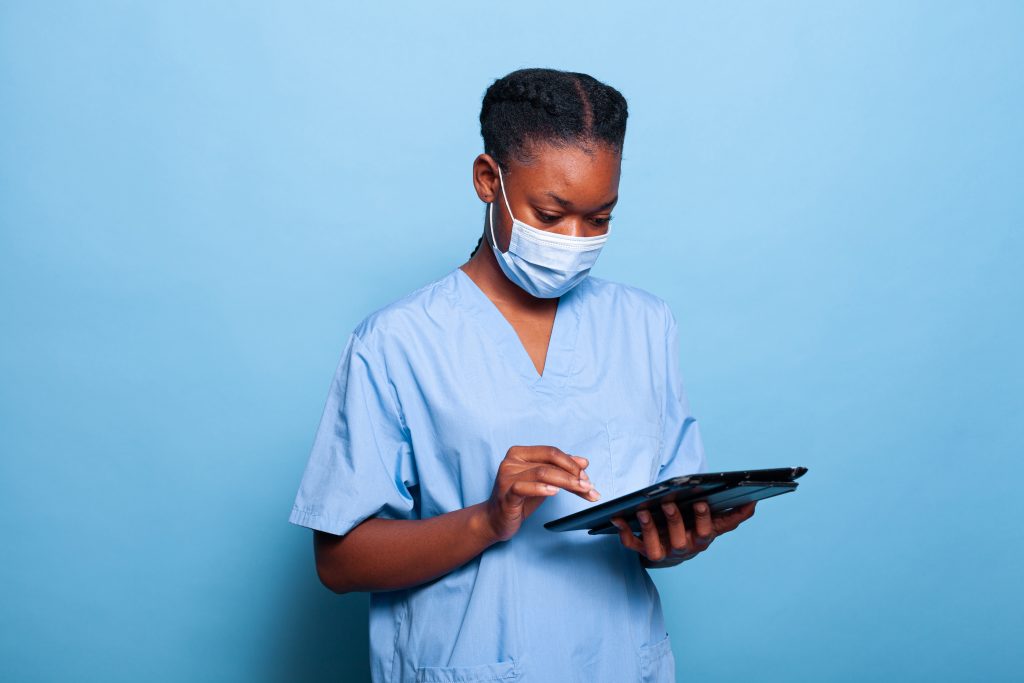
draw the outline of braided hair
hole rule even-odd
[[[552,143],[559,145],[599,142],[620,153],[624,142],[627,114],[627,102],[620,92],[586,74],[545,68],[527,68],[514,71],[492,83],[485,92],[479,117],[485,152],[494,159],[506,173],[510,157],[526,164],[532,160],[529,147],[531,143]],[[469,257],[475,254],[483,239],[482,235]]]

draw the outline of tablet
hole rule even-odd
[[[544,527],[553,531],[569,531],[587,529],[590,534],[612,533],[617,534],[618,530],[610,521],[612,517],[623,516],[635,532],[641,531],[634,514],[641,509],[647,509],[658,524],[664,520],[660,503],[671,501],[676,502],[684,516],[684,520],[692,529],[693,517],[692,503],[702,500],[707,501],[712,512],[720,512],[752,502],[791,492],[797,488],[796,480],[808,470],[804,467],[777,468],[690,474],[665,480],[611,500],[545,523]]]

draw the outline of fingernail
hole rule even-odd
[[[641,522],[647,524],[650,520],[650,514],[645,510],[639,510],[637,513],[637,517]]]
[[[669,505],[663,505],[662,507],[664,512],[666,516],[671,517],[675,516],[676,512],[673,506]]]
[[[592,489],[587,493],[588,497],[595,501],[600,498],[600,495],[596,489]]]
[[[581,470],[580,479],[582,481],[586,480],[589,481],[589,477],[586,471],[585,470]]]
[[[582,488],[586,489],[589,489],[593,487],[593,484],[588,480],[579,479],[579,484]]]

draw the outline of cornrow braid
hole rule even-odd
[[[493,82],[485,92],[479,117],[485,153],[494,158],[504,172],[508,170],[508,161],[513,158],[523,163],[531,161],[530,144],[552,143],[556,145],[602,143],[621,153],[625,134],[628,111],[627,102],[619,91],[583,73],[541,68],[527,68],[514,71]],[[483,240],[482,235],[469,257],[476,253]]]

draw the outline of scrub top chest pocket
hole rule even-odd
[[[661,462],[662,442],[661,426],[659,421],[642,417],[632,416],[628,417],[613,417],[605,422],[609,445],[611,481],[605,483],[602,492],[602,499],[609,500],[655,482]]]

